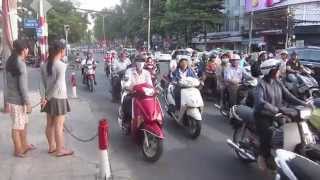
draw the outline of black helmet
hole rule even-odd
[[[134,62],[145,62],[146,56],[142,54],[138,54],[134,59]]]

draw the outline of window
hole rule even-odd
[[[239,16],[236,16],[235,19],[235,28],[234,29],[235,31],[239,31],[240,30],[239,23],[240,25],[239,20],[240,22]]]

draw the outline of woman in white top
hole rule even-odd
[[[46,135],[48,140],[49,146],[48,154],[54,153],[58,157],[72,155],[73,151],[65,149],[64,144],[64,139],[63,130],[65,118],[65,114],[70,111],[70,107],[68,102],[67,95],[66,81],[65,76],[67,65],[61,61],[65,54],[65,45],[59,41],[55,41],[49,48],[49,54],[48,61],[42,65],[41,70],[42,82],[44,87],[44,91],[42,91],[42,111],[47,112],[47,120]]]

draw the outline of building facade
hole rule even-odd
[[[237,50],[247,50],[250,40],[251,42],[253,51],[265,49],[264,50],[274,51],[277,49],[282,49],[293,46],[320,46],[320,0],[224,0],[225,8],[224,13],[225,15],[223,32],[216,32],[208,33],[207,40],[207,49],[218,48],[216,47]],[[192,40],[195,45],[203,45],[204,41],[203,35],[199,35]],[[251,21],[252,19],[252,38],[249,39],[250,33]]]

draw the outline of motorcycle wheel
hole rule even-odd
[[[320,91],[315,91],[312,93],[312,97],[315,98],[313,99],[320,98]]]
[[[221,114],[224,118],[228,118],[229,116],[229,112],[227,106],[228,108],[228,104],[225,100],[221,100],[220,103],[220,109],[219,110]]]
[[[94,86],[93,88],[94,84],[94,83],[92,79],[88,80],[89,91],[92,92],[94,91]]]
[[[191,138],[196,140],[197,136],[198,138],[201,132],[201,121],[199,121],[191,117],[188,117],[188,122],[187,126],[188,130],[189,133]]]
[[[143,135],[142,150],[143,155],[146,160],[150,162],[156,162],[161,157],[163,150],[163,140],[146,132],[145,135]],[[147,144],[146,138],[148,138],[148,142]]]
[[[239,145],[239,147],[244,149],[247,153],[249,153],[254,157],[256,157],[257,152],[254,147],[253,149],[252,146],[251,146],[247,144],[249,143],[244,141],[249,139],[248,134],[250,133],[246,133],[247,129],[244,130],[244,132],[240,130],[244,129],[241,127],[234,130],[233,138],[233,142],[238,145]],[[249,159],[241,153],[235,149],[234,150],[234,151],[238,159],[245,163],[251,163],[256,161],[254,160]],[[251,149],[248,149],[248,147],[251,147]]]

